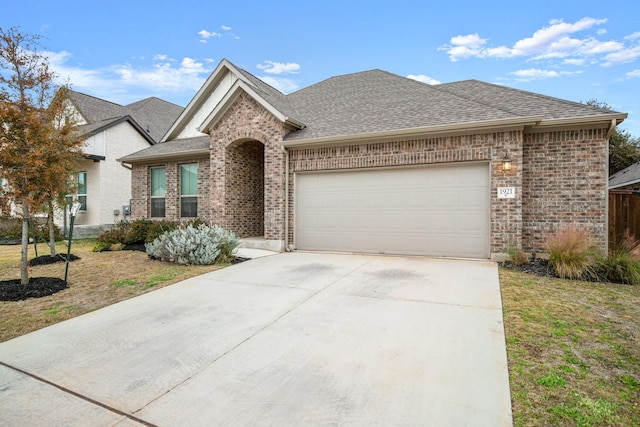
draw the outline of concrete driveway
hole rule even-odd
[[[507,365],[497,266],[489,262],[396,257],[300,253],[287,253],[260,258],[181,282],[0,344],[0,417],[3,425],[125,426],[142,425],[177,426],[270,425],[278,426],[333,425],[507,426],[512,424]]]

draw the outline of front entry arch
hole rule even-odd
[[[232,143],[226,149],[226,159],[225,163],[226,175],[226,211],[227,227],[241,237],[264,237],[264,213],[265,209],[264,198],[264,146],[261,142],[254,140],[240,140]]]

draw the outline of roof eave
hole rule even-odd
[[[140,163],[144,163],[161,160],[173,160],[190,158],[203,156],[211,154],[209,148],[203,149],[184,151],[173,153],[162,153],[143,156],[130,157],[126,156],[121,158],[116,159],[118,162],[123,163],[133,164]]]
[[[349,135],[340,135],[300,140],[284,140],[282,144],[286,148],[348,144],[352,143],[373,142],[380,140],[387,140],[393,138],[413,138],[462,133],[478,132],[501,128],[523,128],[526,126],[534,126],[542,120],[544,116],[527,116],[514,118],[451,124],[412,128],[377,132],[371,132]]]
[[[536,127],[540,128],[565,126],[570,125],[584,125],[600,123],[610,125],[612,120],[616,120],[616,125],[618,125],[627,118],[628,114],[626,113],[609,113],[593,116],[583,116],[564,118],[542,120]]]

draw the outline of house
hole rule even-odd
[[[612,131],[626,118],[626,114],[474,80],[432,86],[379,70],[336,76],[286,95],[228,61],[223,59],[159,143],[119,159],[132,167],[132,217],[157,219],[201,218],[213,221],[246,238],[258,238],[263,247],[279,250],[307,250],[439,256],[486,259],[499,256],[514,246],[532,253],[543,253],[546,235],[570,223],[588,228],[602,249],[607,245],[607,140]]]
[[[116,160],[120,157],[150,147],[158,141],[184,109],[181,107],[154,97],[124,106],[71,90],[67,90],[66,113],[73,117],[79,126],[79,130],[85,139],[85,158],[81,161],[76,175],[77,193],[76,197],[82,206],[75,220],[74,237],[95,237],[103,229],[125,218],[129,210],[131,195],[131,171]],[[60,215],[56,220],[56,224],[66,229],[65,215]]]
[[[608,186],[609,190],[609,194],[608,198],[609,202],[609,247],[613,249],[624,243],[627,237],[631,237],[635,240],[640,241],[640,163],[636,163],[610,176]]]

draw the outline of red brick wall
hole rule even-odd
[[[257,141],[263,146],[264,170],[263,184],[264,198],[263,228],[264,238],[268,240],[284,240],[285,193],[285,154],[281,142],[284,135],[289,131],[284,124],[248,95],[243,92],[211,131],[212,208],[215,221],[223,226],[240,233],[254,233],[259,231],[258,224],[252,229],[246,228],[249,224],[241,225],[249,219],[257,217],[254,207],[247,211],[237,208],[232,211],[226,206],[227,194],[237,193],[237,189],[244,181],[237,182],[224,173],[231,164],[238,161],[237,148],[248,141]],[[255,166],[249,161],[240,161],[234,168],[236,177],[255,173]],[[257,185],[255,179],[251,185]],[[233,227],[239,227],[236,231]]]
[[[179,184],[180,165],[198,163],[198,217],[209,220],[212,216],[210,205],[210,163],[208,158],[198,158],[160,163],[137,164],[132,167],[132,219],[139,219],[150,218],[150,168],[155,167],[165,167],[166,175],[165,218],[152,218],[157,219],[180,220],[180,191]]]
[[[607,170],[608,166],[606,128],[581,130],[532,133],[525,135],[524,146],[523,195],[523,247],[525,251],[543,253],[545,241],[548,235],[566,225],[575,224],[589,230],[602,249],[606,249],[607,205]]]
[[[264,236],[264,146],[260,141],[250,141],[234,143],[227,148],[225,163],[227,187],[225,196],[226,201],[227,227],[232,230],[240,237],[251,237]]]

